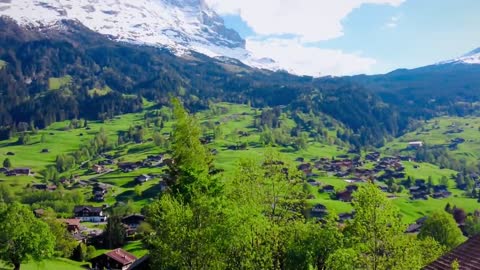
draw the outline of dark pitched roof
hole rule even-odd
[[[424,268],[426,270],[450,270],[452,263],[455,259],[459,261],[460,269],[473,270],[480,270],[480,234],[471,238],[464,243],[443,256]]]
[[[90,212],[101,212],[102,210],[102,208],[101,207],[85,206],[75,206],[74,211],[74,213],[80,212],[84,210],[84,209]]]

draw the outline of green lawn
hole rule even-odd
[[[39,262],[31,262],[21,265],[21,270],[54,270],[52,269],[59,270],[74,270],[87,269],[90,265],[87,263],[82,263],[66,259],[55,259],[47,260]],[[2,265],[0,262],[0,270],[10,270],[14,268],[7,265]]]
[[[112,92],[112,89],[110,87],[106,86],[103,88],[95,88],[88,91],[89,96],[93,97],[94,96],[102,96],[106,95],[111,92]]]
[[[145,103],[146,109],[143,113],[126,114],[104,122],[96,121],[88,121],[88,128],[68,129],[70,121],[55,123],[46,129],[31,135],[31,142],[27,145],[18,145],[16,137],[6,141],[0,141],[0,159],[10,158],[14,167],[30,167],[37,173],[36,177],[0,177],[0,181],[8,183],[17,193],[23,190],[26,184],[42,181],[39,173],[47,166],[54,164],[57,154],[74,152],[87,143],[103,128],[112,142],[116,142],[119,131],[127,131],[130,127],[144,124],[144,114],[154,109],[154,104]],[[255,118],[262,112],[245,105],[218,103],[217,107],[222,107],[223,112],[217,113],[206,111],[196,114],[197,118],[204,128],[206,133],[213,133],[204,127],[213,125],[222,129],[222,136],[211,144],[209,148],[219,150],[214,160],[217,167],[225,170],[224,178],[231,178],[240,159],[250,158],[261,159],[267,148],[259,143],[260,136],[254,126]],[[480,152],[479,135],[480,118],[465,119],[455,118],[440,118],[426,123],[424,128],[392,141],[382,150],[386,152],[404,149],[409,140],[423,140],[430,144],[444,144],[453,138],[461,136],[468,141],[460,146],[457,154],[477,156]],[[142,196],[136,196],[134,178],[140,174],[155,173],[162,174],[162,169],[158,168],[152,169],[146,168],[127,173],[118,172],[115,166],[108,166],[115,171],[104,175],[95,175],[84,169],[77,169],[67,174],[78,174],[82,180],[96,179],[100,182],[110,184],[115,188],[108,193],[105,204],[113,205],[117,202],[133,202],[134,209],[138,212],[160,194],[159,179],[154,179],[141,186]],[[454,182],[450,179],[450,187],[455,196],[445,200],[410,201],[406,190],[393,201],[404,215],[407,223],[433,211],[443,209],[448,201],[449,202],[470,211],[480,208],[477,202],[463,197],[462,191],[454,189]],[[315,142],[310,138],[308,149],[296,151],[291,147],[274,147],[285,159],[293,161],[300,156],[308,160],[321,157],[332,158],[346,153],[348,149],[332,144]],[[120,156],[119,161],[139,161],[150,155],[166,152],[163,148],[155,146],[152,142],[147,141],[141,144],[129,143],[121,145],[109,153]],[[425,163],[420,164],[404,161],[407,175],[415,179],[427,179],[430,175],[436,184],[443,175],[448,178],[456,172]],[[330,199],[328,194],[319,193],[317,188],[309,187],[314,197],[309,204],[323,203],[330,210],[339,213],[352,211],[351,204]],[[349,184],[342,179],[314,171],[320,175],[316,180],[325,185],[333,185],[339,191]],[[165,122],[162,130],[153,126],[146,130],[145,139],[150,138],[155,130],[159,130],[162,134],[172,132],[172,122]],[[465,130],[460,134],[443,134],[453,122],[456,127],[460,126]],[[247,143],[247,150],[227,150],[229,146],[239,143]],[[51,78],[55,88],[69,82],[66,78]],[[293,128],[293,120],[283,116],[282,123]],[[333,140],[336,135],[334,130],[329,130],[328,134]],[[93,89],[95,94],[100,94],[106,89]],[[84,189],[84,194],[91,194],[91,189]],[[240,131],[248,133],[248,136],[239,136]],[[6,152],[14,152],[15,156],[7,156]],[[365,168],[371,168],[374,164],[366,164]],[[48,153],[42,153],[42,149],[49,149]],[[105,203],[89,203],[95,205],[101,205]],[[43,135],[44,142],[40,142]]]
[[[72,81],[72,77],[68,75],[67,76],[61,77],[56,78],[56,77],[49,78],[49,90],[58,90],[62,87],[64,86],[68,86],[71,82]]]

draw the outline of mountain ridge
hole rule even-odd
[[[183,55],[193,51],[201,53],[211,57],[224,57],[233,58],[251,66],[275,70],[279,68],[273,62],[266,62],[261,59],[255,59],[245,47],[245,41],[236,31],[226,27],[222,18],[202,0],[141,0],[133,2],[125,0],[80,0],[73,2],[66,0],[5,0],[0,2],[0,16],[8,16],[24,26],[36,28],[47,29],[56,26],[57,22],[64,20],[76,20],[95,32],[106,35],[113,40],[167,48],[177,55]]]

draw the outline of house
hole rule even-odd
[[[92,171],[96,173],[96,174],[100,174],[106,172],[106,167],[102,165],[97,164],[92,166]]]
[[[314,179],[308,179],[307,182],[309,185],[314,186],[318,186],[321,184]]]
[[[95,192],[93,195],[93,201],[98,202],[104,202],[105,200],[105,194],[100,192]]]
[[[34,212],[35,217],[39,218],[43,216],[45,212],[44,209],[36,209],[32,212]]]
[[[408,143],[408,148],[411,149],[417,149],[423,147],[424,143],[421,141],[413,141]]]
[[[343,202],[351,202],[352,200],[352,192],[347,190],[345,191],[339,192],[338,191],[336,195],[337,199]]]
[[[327,211],[327,209],[325,205],[321,204],[316,204],[312,209],[311,211],[317,213],[326,213]]]
[[[358,186],[356,185],[350,185],[346,187],[346,190],[351,193],[352,193],[358,190]]]
[[[367,154],[365,158],[366,158],[366,160],[374,162],[378,162],[380,157],[380,153],[378,152],[375,152]]]
[[[32,173],[30,168],[16,168],[7,172],[7,176],[30,176]]]
[[[78,234],[80,231],[80,224],[81,220],[76,218],[74,219],[65,219],[61,220],[65,225],[66,223],[67,229],[68,231],[73,234]]]
[[[480,253],[480,234],[469,239],[465,242],[459,246],[449,252],[430,264],[423,268],[425,270],[452,270],[452,263],[457,260],[460,269],[480,269],[480,257],[478,256]]]
[[[127,236],[130,235],[134,235],[136,232],[141,223],[143,223],[145,220],[145,216],[144,216],[140,214],[133,214],[122,218],[122,222],[125,226],[127,229]]]
[[[339,219],[340,224],[341,223],[345,223],[348,220],[350,220],[354,218],[355,214],[355,212],[350,212],[352,213],[342,213],[338,215]]]
[[[119,248],[106,253],[96,257],[90,260],[92,264],[92,269],[111,269],[126,270],[138,259],[134,255],[124,250]]]
[[[323,187],[322,190],[323,192],[328,193],[334,193],[335,191],[335,190],[334,186],[330,185],[327,185]]]
[[[420,230],[422,226],[421,224],[413,223],[415,224],[410,224],[407,228],[405,232],[405,233],[410,234],[412,234],[420,232]]]
[[[42,184],[32,184],[32,189],[40,191],[54,191],[58,188],[57,187],[56,185],[51,185],[40,183]]]
[[[75,206],[74,210],[74,214],[75,218],[79,218],[82,222],[96,222],[94,223],[101,222],[105,222],[107,218],[103,212],[103,210],[101,207],[85,206]]]
[[[148,175],[144,174],[139,176],[138,175],[135,179],[135,182],[139,184],[142,184],[149,181],[152,178]]]
[[[328,211],[325,205],[321,204],[317,204],[313,206],[310,212],[310,215],[311,217],[322,218],[328,214]]]
[[[123,162],[125,163],[118,163],[118,167],[121,171],[125,173],[133,171],[137,169],[141,166],[141,163],[127,162]]]
[[[140,214],[133,214],[122,218],[122,223],[130,227],[137,228],[141,223],[145,221],[145,216]]]

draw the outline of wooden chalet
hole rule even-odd
[[[68,231],[73,234],[76,234],[80,232],[80,224],[81,220],[79,219],[62,219],[64,220],[60,220],[65,224],[66,224],[67,228]]]
[[[101,207],[85,206],[77,206],[74,208],[74,212],[75,218],[77,218],[84,222],[105,222],[107,219]]]
[[[106,253],[96,257],[90,260],[92,264],[92,269],[111,269],[126,270],[138,259],[134,255],[124,250],[119,248]]]

